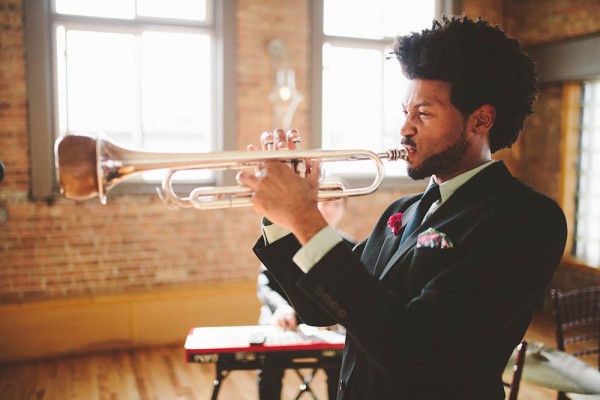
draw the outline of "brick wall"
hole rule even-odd
[[[239,149],[244,149],[249,142],[257,145],[260,132],[273,128],[272,111],[272,103],[267,99],[273,87],[274,80],[271,57],[267,49],[268,43],[273,39],[281,39],[286,47],[289,66],[294,68],[296,75],[296,85],[304,99],[296,111],[293,126],[303,134],[305,148],[310,148],[310,118],[308,111],[310,104],[310,77],[308,73],[310,62],[310,1],[300,0],[238,0],[237,5],[236,48],[237,66],[236,70],[238,106],[238,134],[237,141]]]
[[[469,17],[474,18],[480,16],[495,25],[498,24],[504,26],[504,5],[506,2],[502,0],[462,0],[462,6],[463,10]]]
[[[0,192],[9,192],[15,195],[27,194],[28,188],[28,145],[26,113],[26,94],[24,60],[21,4],[21,0],[0,0],[0,136],[0,158],[10,170],[10,174],[6,176],[0,187]]]
[[[465,13],[472,17],[481,16],[495,24],[499,24],[508,32],[526,45],[534,45],[581,36],[600,31],[600,19],[596,16],[600,15],[600,2],[595,0],[462,0],[462,7]]]
[[[527,45],[539,44],[581,36],[600,31],[600,2],[596,0],[515,0],[506,2],[505,14],[507,25],[512,33]]]
[[[0,186],[0,206],[7,211],[8,221],[0,224],[0,304],[73,297],[179,287],[209,282],[247,281],[255,278],[257,262],[250,249],[258,233],[258,217],[248,208],[204,212],[166,209],[154,195],[116,196],[106,207],[95,201],[78,204],[60,198],[52,204],[28,201],[29,179],[29,155],[26,110],[22,9],[21,0],[0,0],[0,156],[9,172]],[[271,127],[271,107],[267,99],[272,83],[271,61],[266,47],[269,40],[279,38],[286,43],[291,64],[296,68],[298,87],[305,99],[298,110],[294,123],[308,138],[310,131],[310,0],[238,0],[236,16],[236,67],[238,132],[227,132],[235,135],[238,148],[243,149],[247,143],[256,143],[259,132]],[[600,7],[597,1],[535,1],[463,0],[464,9],[472,13],[493,14],[492,20],[506,26],[511,34],[531,44],[600,31],[599,21],[593,21]],[[522,139],[511,156],[517,173],[521,166],[546,160],[545,165],[525,176],[540,190],[556,198],[557,170],[553,166],[559,150],[556,133],[560,126],[552,117],[560,102],[560,92],[548,87],[543,91],[536,118],[527,127],[527,139]],[[342,229],[360,239],[365,236],[382,209],[403,192],[381,190],[375,195],[350,200],[347,216],[342,223]]]
[[[4,225],[0,235],[3,253],[0,286],[0,301],[7,302],[99,294],[120,293],[172,286],[190,285],[209,281],[254,279],[257,263],[250,250],[258,232],[256,215],[250,210],[221,210],[206,212],[167,209],[157,198],[146,196],[122,196],[103,207],[93,201],[77,204],[64,200],[49,206],[44,203],[30,203],[23,201],[2,202],[9,212],[9,222]]]

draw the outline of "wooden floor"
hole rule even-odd
[[[126,350],[0,365],[0,399],[7,400],[47,399],[54,400],[100,400],[109,399],[144,400],[148,399],[167,400],[193,399],[202,400],[211,398],[213,384],[214,368],[213,364],[187,364],[182,345],[148,349]],[[219,396],[219,400],[254,400],[258,398],[255,371],[234,371],[225,379]],[[553,346],[553,326],[551,321],[537,317],[525,337],[531,342],[540,341]],[[548,400],[556,398],[556,392],[522,382],[519,400]],[[295,399],[301,380],[291,371],[285,371],[283,399]],[[319,399],[326,399],[325,378],[323,372],[319,370],[311,386]],[[301,399],[310,399],[309,394],[304,394]]]

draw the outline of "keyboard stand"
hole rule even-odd
[[[217,397],[222,383],[229,374],[232,371],[228,370],[224,370],[218,362],[216,365],[216,376],[214,381],[213,382],[213,391],[212,395],[211,400],[217,400]]]
[[[299,387],[299,392],[295,399],[299,400],[301,396],[305,393],[309,393],[314,400],[318,400],[317,396],[314,393],[310,387],[310,383],[311,383],[314,376],[319,368],[313,368],[311,372],[303,376],[299,369],[294,369],[294,370],[301,380],[302,382]]]
[[[274,342],[270,344],[250,345],[248,339],[250,334],[257,331],[262,331],[274,337],[277,332],[275,327],[249,326],[243,327],[215,327],[193,328],[187,338],[185,343],[187,361],[194,363],[210,363],[215,364],[216,370],[211,400],[216,400],[223,382],[233,370],[244,370],[293,369],[300,378],[299,392],[296,399],[300,398],[305,392],[311,395],[314,400],[318,400],[310,385],[318,369],[334,368],[340,369],[344,343],[344,335],[335,335],[334,340],[326,341],[310,340],[300,337],[297,341],[289,340],[283,343]],[[299,369],[309,369],[309,373],[303,374]]]

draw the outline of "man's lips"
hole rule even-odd
[[[404,147],[407,151],[409,156],[413,156],[414,155],[416,151],[416,147],[414,146],[409,145],[405,144]]]

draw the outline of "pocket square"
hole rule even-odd
[[[417,243],[416,248],[437,248],[444,249],[453,247],[453,244],[446,234],[438,231],[432,228],[430,228],[418,235]]]

